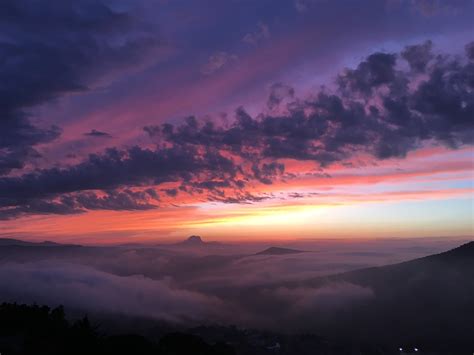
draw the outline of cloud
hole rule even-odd
[[[315,4],[325,1],[323,0],[294,0],[294,4],[295,8],[299,13],[303,13],[307,11],[311,8],[315,6]]]
[[[466,54],[469,59],[469,60],[474,61],[474,42],[470,42],[465,46]]]
[[[220,305],[220,301],[213,297],[175,287],[166,281],[154,280],[141,276],[131,276],[123,277],[96,270],[91,267],[67,263],[51,262],[22,263],[10,263],[0,266],[0,281],[3,286],[0,292],[0,297],[5,301],[45,304],[53,306],[63,304],[69,307],[93,312],[119,314],[148,317],[176,322],[184,320],[212,319]]]
[[[134,257],[140,265],[148,253],[135,255],[129,251],[120,256],[112,254],[117,265],[122,265],[121,275],[99,270],[92,267],[67,260],[53,260],[31,261],[24,263],[8,262],[0,265],[0,281],[4,286],[0,291],[2,301],[45,304],[55,306],[62,304],[69,308],[93,313],[137,316],[175,322],[215,322],[282,330],[292,326],[308,329],[317,322],[309,322],[307,318],[317,318],[321,321],[325,317],[371,300],[374,296],[370,289],[344,282],[326,284],[320,287],[291,287],[283,286],[286,276],[272,275],[274,286],[265,285],[269,280],[263,272],[251,283],[242,276],[242,270],[254,268],[255,264],[250,259],[248,265],[242,264],[236,269],[229,269],[227,264],[235,260],[235,256],[208,256],[200,258],[182,255],[175,259],[154,261],[144,267],[155,269],[159,264],[169,276],[152,278],[136,274],[130,276],[131,265],[127,265],[127,257]],[[272,262],[262,265],[271,273]],[[217,264],[225,266],[223,271],[215,270]],[[110,261],[101,260],[106,263],[105,268],[110,268]],[[282,321],[277,324],[269,319]],[[98,262],[96,254],[94,264]],[[211,282],[213,276],[218,278]]]
[[[51,198],[46,197],[38,198],[0,199],[1,204],[0,215],[0,219],[8,219],[27,214],[57,214],[62,215],[83,213],[89,210],[110,210],[121,211],[146,210],[158,208],[159,204],[159,196],[152,188],[135,191],[128,189],[119,189],[103,191],[87,191],[61,194],[60,196],[53,195]]]
[[[267,105],[269,109],[273,109],[278,106],[286,99],[294,99],[295,92],[293,88],[285,84],[281,83],[274,83],[270,88],[270,94],[267,101]]]
[[[446,146],[452,148],[473,143],[473,121],[474,103],[472,94],[474,69],[472,62],[453,56],[438,56],[436,60],[431,60],[431,43],[426,41],[423,45],[406,47],[401,55],[394,53],[375,53],[370,55],[354,69],[346,69],[337,79],[338,92],[323,90],[313,97],[303,101],[296,99],[287,104],[287,113],[280,114],[268,113],[252,117],[241,108],[236,111],[234,123],[227,127],[219,127],[211,123],[199,124],[195,119],[176,126],[167,124],[154,128],[152,137],[164,140],[174,145],[189,144],[196,146],[211,146],[253,161],[284,159],[309,160],[324,166],[337,162],[341,162],[357,153],[368,153],[379,159],[399,158],[427,143]],[[270,107],[280,103],[283,97],[293,95],[291,88],[276,84],[273,89],[268,102]],[[406,60],[413,70],[405,71],[398,68],[399,62]],[[424,71],[425,78],[418,74],[420,70]],[[421,54],[415,62],[414,53]],[[471,52],[468,45],[467,56]]]
[[[422,44],[418,45],[414,45],[408,46],[402,51],[401,55],[409,64],[412,70],[419,72],[424,72],[428,64],[434,57],[432,53],[432,42],[428,40]]]
[[[9,111],[0,107],[0,176],[9,173],[13,170],[23,168],[26,161],[40,157],[40,154],[33,147],[39,144],[47,143],[52,141],[59,137],[61,133],[61,129],[57,126],[53,126],[45,128],[35,126],[30,121],[26,113],[16,110]],[[0,91],[0,100],[3,95]]]
[[[242,39],[243,42],[252,45],[257,45],[266,40],[270,38],[271,34],[270,33],[269,27],[264,23],[259,21],[257,30],[253,32],[247,33]]]
[[[155,31],[136,20],[130,13],[115,9],[104,1],[98,0],[82,0],[71,2],[56,0],[41,3],[31,0],[22,1],[6,0],[0,6],[0,26],[2,34],[0,40],[0,57],[4,59],[0,68],[0,169],[0,174],[7,174],[15,169],[21,169],[27,161],[38,157],[35,146],[53,141],[62,133],[58,126],[40,126],[32,122],[29,110],[34,107],[58,98],[67,93],[88,91],[99,79],[109,76],[116,71],[136,64],[153,48],[159,45],[160,41]]]
[[[471,0],[455,0],[451,1],[433,0],[385,0],[385,3],[388,9],[392,9],[394,7],[404,7],[410,10],[414,13],[419,14],[426,17],[431,17],[442,16],[448,14],[456,14],[462,9],[472,4]]]
[[[240,189],[240,185],[236,178],[240,168],[232,160],[225,157],[215,150],[211,149],[201,151],[191,146],[178,146],[153,150],[145,149],[136,146],[127,150],[109,149],[103,154],[99,155],[94,154],[80,164],[62,169],[58,168],[44,169],[20,176],[10,177],[0,177],[0,218],[8,218],[27,213],[54,213],[64,207],[63,213],[75,213],[88,209],[144,209],[154,207],[146,201],[154,197],[149,194],[148,186],[169,182],[180,182],[192,192],[194,187],[206,188],[215,190],[215,186],[206,186],[199,180],[206,176],[209,181],[221,181]],[[146,191],[134,192],[125,188],[129,186],[143,187]],[[94,190],[105,191],[105,196],[97,197]]]
[[[471,3],[469,0],[456,0],[448,2],[437,0],[409,0],[413,8],[421,14],[425,16],[433,16],[445,13],[454,12],[454,13],[465,6]],[[403,0],[400,2],[404,2]]]
[[[152,209],[157,207],[156,203],[160,196],[153,194],[154,190],[136,191],[125,189],[120,191],[109,191],[101,196],[99,196],[95,193],[87,191],[74,196],[75,203],[78,207],[89,210],[143,210]]]
[[[291,303],[298,312],[314,311],[315,308],[319,308],[323,309],[345,307],[351,302],[367,299],[374,297],[374,294],[372,290],[361,286],[345,282],[336,283],[328,284],[318,288],[309,288],[303,287],[290,289],[285,287],[279,288],[275,290],[275,296],[283,299]]]
[[[123,191],[142,188],[173,182],[181,192],[200,195],[207,200],[240,203],[247,203],[267,198],[249,193],[247,187],[253,184],[270,184],[287,176],[283,159],[313,162],[323,168],[335,163],[344,163],[358,154],[368,154],[376,159],[403,158],[409,152],[428,144],[444,146],[453,149],[474,143],[474,78],[474,64],[472,60],[472,43],[466,46],[466,56],[431,55],[431,41],[418,45],[406,47],[401,53],[373,53],[354,68],[344,70],[337,78],[334,90],[325,89],[305,99],[295,98],[293,89],[283,84],[273,84],[268,103],[269,111],[253,117],[240,107],[235,112],[235,120],[227,125],[219,125],[210,120],[202,122],[192,115],[179,124],[150,125],[143,129],[156,144],[156,148],[148,149],[137,146],[125,149],[111,148],[100,154],[91,155],[81,163],[60,169],[56,168],[38,170],[22,175],[0,178],[0,217],[6,218],[29,213],[53,213],[58,210],[74,213],[93,208],[152,208],[156,203],[148,203],[148,196]],[[76,194],[92,191],[97,194],[104,193],[109,197],[95,198],[82,198]]]
[[[396,59],[396,55],[391,53],[383,53],[379,52],[370,55],[358,65],[356,69],[346,69],[338,78],[338,86],[349,95],[353,95],[358,93],[362,93],[367,95],[372,94],[373,91],[382,85],[392,84],[396,76],[395,69]]]
[[[176,189],[166,189],[162,190],[164,191],[166,195],[172,197],[176,197],[178,194],[178,190]]]
[[[93,129],[89,132],[83,134],[86,136],[92,137],[105,138],[111,138],[112,136],[108,133],[96,130],[97,129]]]
[[[214,53],[210,56],[205,64],[201,68],[201,73],[205,75],[210,75],[218,71],[227,66],[228,66],[237,61],[238,57],[236,55],[232,54],[222,51]]]

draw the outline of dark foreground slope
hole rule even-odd
[[[236,354],[231,346],[221,343],[209,344],[197,336],[187,333],[168,333],[155,341],[136,334],[108,335],[100,334],[99,329],[91,324],[87,317],[70,324],[66,319],[64,311],[62,307],[51,309],[45,306],[8,304],[0,304],[0,353],[8,355],[80,355],[89,354],[114,355],[129,354],[138,355],[186,355],[190,354],[203,355],[231,355]]]
[[[345,283],[360,286],[372,292],[373,296],[364,301],[331,315],[323,324],[317,324],[317,328],[333,335],[367,340],[376,339],[386,344],[406,344],[432,351],[437,350],[453,354],[472,353],[474,349],[474,242],[470,242],[450,251],[394,265],[370,268],[312,280],[304,283],[305,286],[320,287],[325,285]]]
[[[166,331],[155,329],[154,335],[144,336],[136,333],[108,334],[105,327],[97,326],[86,317],[72,323],[67,320],[62,306],[52,309],[46,306],[10,304],[4,303],[0,305],[0,353],[7,355],[113,355],[267,355],[312,355],[316,354],[335,355],[364,354],[368,355],[399,354],[397,349],[385,349],[373,344],[351,344],[343,341],[331,342],[319,336],[308,334],[285,335],[246,329],[241,329],[231,326],[208,326],[187,329],[183,328]]]

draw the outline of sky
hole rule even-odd
[[[333,1],[325,0],[205,0],[201,1],[143,0],[89,0],[65,1],[7,0],[0,5],[0,236],[94,244],[169,241],[196,233],[213,240],[275,240],[336,238],[473,237],[474,109],[474,1],[394,0]]]

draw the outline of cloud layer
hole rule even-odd
[[[219,301],[215,298],[194,292],[172,287],[164,281],[152,280],[142,276],[136,276],[122,277],[96,270],[90,267],[66,263],[50,262],[38,262],[21,264],[11,263],[3,265],[0,269],[0,279],[3,285],[0,295],[3,301],[54,304],[66,304],[70,307],[95,312],[149,317],[171,321],[202,319],[212,316],[219,306]]]
[[[4,240],[0,252],[0,301],[10,301],[56,305],[63,304],[69,309],[102,314],[120,314],[179,322],[191,325],[193,321],[197,323],[220,323],[291,331],[300,330],[307,331],[343,320],[355,325],[359,320],[350,318],[352,310],[364,305],[373,306],[381,295],[373,285],[367,283],[375,269],[369,269],[368,279],[336,279],[326,276],[376,265],[391,264],[440,252],[464,242],[450,238],[434,238],[421,241],[414,239],[356,241],[316,240],[287,245],[308,252],[284,255],[255,255],[269,246],[264,243],[184,245],[172,244],[147,247],[98,247],[47,245],[8,246],[12,241]],[[400,278],[396,287],[409,284],[406,278]],[[422,269],[411,280],[415,280],[427,270]],[[448,270],[444,278],[451,279]]]
[[[362,302],[369,301],[375,296],[370,289],[348,283],[335,283],[316,288],[309,287],[293,288],[280,287],[276,288],[262,288],[256,291],[249,291],[242,283],[239,288],[230,288],[226,294],[218,291],[216,296],[211,288],[203,292],[185,288],[175,283],[172,278],[158,280],[139,275],[121,276],[98,270],[88,266],[56,261],[39,261],[23,263],[7,263],[0,266],[0,280],[4,286],[0,292],[1,301],[12,302],[47,304],[53,306],[63,304],[71,309],[102,314],[136,316],[185,324],[189,326],[192,322],[203,323],[215,322],[251,326],[261,326],[272,329],[288,329],[292,326],[302,327],[311,326],[315,323],[307,321],[308,315],[317,316],[320,320]],[[281,320],[281,325],[275,326],[275,319]],[[240,296],[236,297],[232,293],[238,290]],[[232,278],[237,275],[227,275]]]
[[[229,127],[218,127],[211,122],[200,124],[193,118],[189,118],[184,124],[176,126],[166,124],[159,127],[147,127],[146,131],[152,136],[171,144],[213,147],[251,161],[266,159],[275,160],[284,158],[313,161],[323,166],[346,159],[358,153],[366,152],[380,159],[404,157],[409,151],[417,149],[427,142],[452,148],[473,143],[473,122],[474,110],[473,91],[474,64],[469,54],[472,44],[466,45],[466,55],[463,59],[441,55],[436,56],[431,53],[431,41],[420,45],[408,46],[401,54],[385,53],[375,53],[369,56],[354,69],[347,69],[338,76],[336,93],[325,89],[312,98],[291,101],[283,114],[262,114],[252,118],[241,108],[236,111],[236,121]],[[281,85],[275,85],[269,100],[269,108],[278,105],[285,96],[292,96],[294,91]],[[410,67],[404,70],[406,63]]]
[[[305,99],[295,98],[293,89],[283,84],[273,84],[268,103],[268,112],[252,117],[242,108],[237,109],[233,123],[225,126],[191,117],[178,125],[166,124],[144,127],[145,131],[156,144],[155,148],[132,147],[127,149],[111,148],[102,153],[91,155],[81,163],[69,167],[44,169],[17,176],[0,177],[0,217],[7,218],[33,213],[75,213],[97,209],[128,210],[156,208],[159,204],[159,196],[154,187],[170,182],[176,187],[164,189],[169,197],[179,193],[198,194],[209,200],[235,203],[256,201],[267,197],[249,194],[248,187],[254,184],[270,184],[286,175],[283,159],[313,162],[323,168],[335,163],[342,163],[360,154],[368,154],[377,159],[402,158],[409,152],[428,144],[445,146],[453,149],[473,143],[474,131],[474,63],[472,53],[473,43],[468,44],[463,57],[436,54],[432,53],[432,43],[428,41],[419,45],[408,46],[399,54],[378,52],[370,55],[352,69],[347,69],[338,75],[334,90],[325,89]],[[10,112],[21,110],[25,103],[12,101]],[[93,22],[93,26],[103,26],[112,33],[114,28]],[[114,23],[109,17],[113,15],[107,11],[103,16]],[[46,97],[56,96],[56,91],[51,91]],[[98,130],[88,134],[97,137]],[[50,131],[45,137],[54,137]],[[115,54],[116,48],[109,48]]]

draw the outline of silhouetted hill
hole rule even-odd
[[[342,311],[337,315],[333,314],[323,326],[331,328],[331,334],[335,334],[367,340],[375,337],[387,343],[406,343],[446,351],[453,350],[453,354],[461,354],[467,349],[474,350],[474,329],[473,325],[474,305],[474,242],[470,242],[446,252],[392,265],[368,268],[331,276],[318,278],[298,284],[297,287],[320,287],[341,284],[349,284],[361,287],[373,293],[373,297],[352,307],[351,309]]]
[[[192,245],[192,246],[205,244],[200,236],[193,235],[189,237],[184,241],[180,243],[183,245]]]
[[[209,242],[204,241],[201,237],[196,235],[192,235],[183,241],[173,244],[170,245],[172,246],[185,247],[192,247],[197,248],[209,246],[218,246],[222,245],[221,243],[213,241]],[[163,246],[165,245],[160,245]]]
[[[61,244],[49,241],[39,242],[31,242],[7,238],[0,238],[0,263],[8,261],[27,262],[48,259],[66,259],[79,256],[83,256],[93,250],[99,251],[99,248],[88,247],[84,247],[80,245],[68,244]]]
[[[8,238],[0,238],[0,247],[5,246],[45,246],[49,247],[54,246],[73,246],[70,244],[61,244],[50,241],[36,242],[31,242],[20,240]]]
[[[458,247],[443,253],[438,254],[426,257],[425,259],[428,258],[440,260],[444,259],[445,261],[452,262],[456,263],[461,261],[470,263],[474,262],[474,240]]]
[[[276,247],[270,247],[266,249],[255,254],[258,255],[280,255],[295,254],[304,253],[304,251],[286,248]]]
[[[108,250],[104,248],[85,247],[78,245],[64,245],[60,244],[52,245],[43,245],[42,243],[20,244],[18,245],[14,244],[8,245],[0,245],[0,262],[5,261],[31,262],[33,261],[49,259],[68,259],[77,257],[81,257],[92,254],[96,255],[100,253],[102,254]]]
[[[448,251],[397,264],[358,270],[338,275],[328,277],[328,279],[352,281],[373,286],[386,285],[387,280],[395,282],[392,286],[393,288],[403,281],[414,279],[418,282],[429,280],[444,282],[443,276],[449,276],[453,278],[463,278],[471,275],[474,276],[474,242],[470,242]]]

